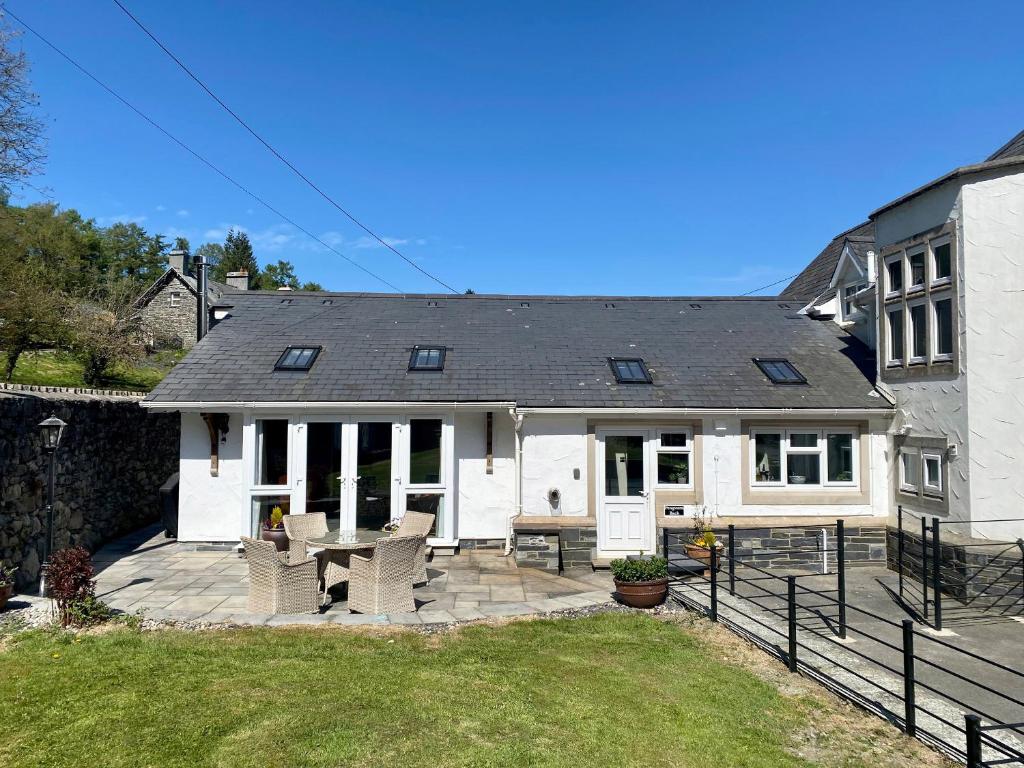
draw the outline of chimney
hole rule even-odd
[[[238,290],[249,290],[249,275],[247,270],[240,270],[242,271],[231,272],[227,273],[226,278],[227,284],[231,287]]]
[[[197,303],[197,310],[196,337],[199,342],[207,333],[209,329],[209,317],[207,265],[205,256],[199,255],[196,261],[197,273],[196,277],[198,298]]]
[[[187,251],[183,250],[173,250],[168,253],[169,266],[177,271],[179,274],[186,275],[190,273],[189,255]]]

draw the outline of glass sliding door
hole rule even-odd
[[[380,530],[391,521],[392,491],[393,482],[392,463],[393,453],[392,436],[393,430],[391,421],[358,422],[356,440],[355,525],[356,529]]]
[[[305,490],[306,494],[306,512],[322,512],[327,514],[328,524],[332,526],[339,526],[342,509],[342,432],[343,426],[341,422],[310,422],[307,429]]]

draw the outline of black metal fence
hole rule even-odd
[[[966,522],[942,520],[936,517],[920,516],[912,529],[906,525],[914,518],[900,505],[897,512],[896,557],[893,566],[899,575],[899,598],[926,622],[941,631],[948,622],[967,622],[981,618],[1024,615],[1024,540],[1007,541],[995,539],[978,540],[971,537],[969,528],[1021,521],[1017,519],[1002,519]],[[968,526],[968,535],[959,535],[955,529],[960,526]]]
[[[1023,724],[1018,722],[1024,713],[1024,672],[916,630],[912,618],[896,622],[847,601],[842,536],[836,535],[834,588],[817,589],[807,586],[809,578],[822,576],[810,573],[780,575],[735,556],[733,547],[706,549],[707,569],[672,583],[672,596],[683,604],[703,612],[786,663],[790,671],[808,675],[845,698],[901,727],[905,732],[972,766],[1024,765]],[[693,546],[673,531],[664,541],[668,557]],[[1004,682],[1003,691],[979,679],[982,666]],[[730,527],[730,543],[739,531]]]

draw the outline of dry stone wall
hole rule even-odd
[[[38,423],[53,413],[68,423],[57,456],[54,548],[79,544],[93,551],[105,542],[159,519],[160,505],[159,488],[171,473],[177,471],[179,451],[179,414],[150,414],[139,406],[139,398],[76,393],[72,390],[41,392],[5,388],[0,391],[0,560],[18,567],[17,582],[20,588],[38,579],[45,529],[45,495],[48,461],[43,450]]]

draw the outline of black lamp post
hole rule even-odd
[[[53,414],[39,424],[43,440],[43,447],[47,454],[49,461],[47,495],[46,499],[47,529],[44,551],[44,556],[40,581],[40,596],[46,596],[46,578],[53,546],[54,499],[55,489],[55,455],[61,440],[66,423]]]

